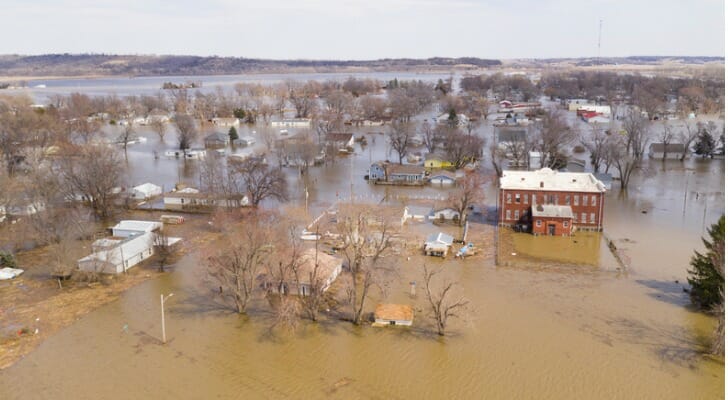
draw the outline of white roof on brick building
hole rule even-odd
[[[507,189],[526,190],[559,191],[587,192],[600,193],[606,191],[604,184],[596,178],[590,173],[564,172],[554,171],[548,168],[544,168],[536,171],[503,171],[503,175],[500,179],[500,189]]]

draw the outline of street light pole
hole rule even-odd
[[[165,344],[166,342],[165,318],[164,307],[164,302],[175,294],[171,293],[165,297],[163,294],[160,294],[161,315],[162,333],[162,343]]]

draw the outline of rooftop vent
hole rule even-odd
[[[544,183],[542,180],[540,183],[540,188],[543,188],[544,187]]]

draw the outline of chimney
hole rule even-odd
[[[543,188],[544,187],[544,183],[542,180],[540,183],[540,188]]]
[[[572,180],[572,183],[576,183],[576,179],[574,177]]]
[[[521,181],[525,181],[525,178],[523,177],[522,176]]]

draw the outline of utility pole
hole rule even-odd
[[[160,294],[161,315],[162,329],[162,343],[165,344],[166,342],[165,316],[164,307],[164,302],[175,294],[171,293],[165,297],[163,294]]]
[[[600,56],[601,44],[602,26],[602,21],[600,18],[599,22],[599,26],[598,43],[598,47],[597,64],[599,64]]]

